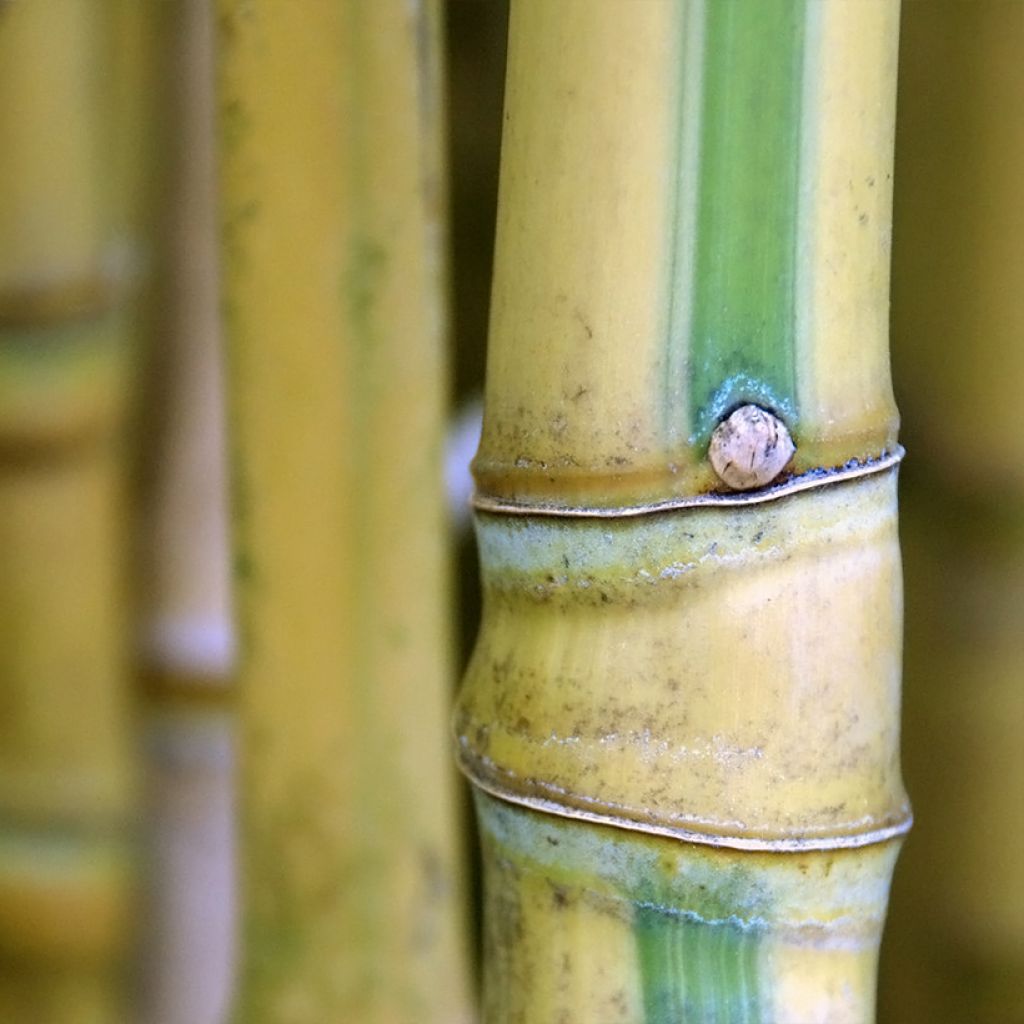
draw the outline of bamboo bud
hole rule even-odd
[[[795,453],[795,447],[784,423],[774,415],[753,405],[744,405],[722,420],[712,434],[707,457],[716,473],[724,483],[736,490],[748,490],[765,486],[778,477]]]

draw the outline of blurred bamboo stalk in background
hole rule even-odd
[[[694,1020],[835,1022],[872,1020],[878,947],[898,838],[911,822],[898,760],[901,593],[896,524],[897,417],[890,386],[887,341],[888,258],[898,5],[887,0],[608,3],[521,0],[512,7],[493,304],[482,444],[475,465],[484,595],[484,623],[456,711],[460,762],[477,785],[485,868],[484,1016],[488,1023]],[[732,458],[717,425],[733,424]]]
[[[133,4],[89,0],[37,0],[0,6],[0,354],[0,725],[0,1019],[38,1023],[121,1022],[128,1016],[127,975],[135,788],[129,722],[124,573],[128,546],[123,497],[125,463],[120,436],[138,321],[133,297],[141,280],[147,172],[152,27]]]
[[[229,1006],[234,949],[233,724],[228,702],[233,655],[230,613],[225,436],[220,350],[214,118],[214,11],[210,0],[177,0],[168,6],[167,115],[176,144],[167,153],[161,224],[161,271],[150,302],[156,343],[149,359],[142,427],[147,450],[142,475],[137,614],[146,709],[148,886],[142,927],[143,971],[140,1014],[145,1024],[222,1024]]]
[[[233,512],[240,621],[242,950],[238,1021],[453,1022],[468,1018],[453,784],[444,748],[450,667],[445,527],[441,469],[446,331],[438,4],[388,0],[294,3],[283,0],[219,3],[224,266],[236,481]]]
[[[996,1024],[1024,1020],[1024,800],[1024,691],[1020,609],[1024,606],[1024,437],[1019,424],[1021,382],[1024,378],[1024,207],[1019,196],[1024,169],[1024,9],[1017,0],[986,0],[969,4],[938,0],[904,6],[894,263],[894,357],[915,458],[906,481],[904,508],[908,595],[907,662],[907,770],[918,805],[920,830],[908,844],[883,963],[881,1008],[886,1021],[951,1020]]]

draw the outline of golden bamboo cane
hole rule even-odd
[[[128,1013],[126,966],[131,879],[130,828],[134,814],[123,577],[126,535],[122,497],[123,461],[119,439],[134,328],[129,287],[138,279],[147,122],[138,116],[147,94],[139,69],[119,46],[134,29],[132,16],[122,5],[77,0],[0,5],[0,228],[0,647],[0,805],[4,818],[0,852],[0,1020],[40,1022],[120,1022]]]
[[[243,953],[239,1021],[448,1022],[466,1018],[466,984],[459,913],[453,782],[442,750],[449,666],[441,454],[444,323],[438,5],[360,0],[304,2],[220,3],[225,272],[237,479],[234,511],[241,624]]]
[[[897,6],[891,2],[606,2],[519,0],[512,8],[496,263],[483,435],[475,466],[484,595],[484,623],[456,712],[460,762],[477,786],[486,871],[484,1018],[491,1024],[542,1021],[864,1021],[873,1018],[875,964],[897,838],[910,824],[898,763],[901,587],[896,529],[896,416],[889,379],[886,327]]]

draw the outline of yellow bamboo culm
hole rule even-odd
[[[233,513],[240,622],[242,954],[236,1017],[243,1022],[454,1022],[467,1018],[467,991],[457,872],[454,782],[444,751],[450,663],[440,458],[443,421],[444,326],[438,4],[372,0],[307,3],[223,0],[219,5],[225,279],[235,477]]]
[[[647,0],[643,3],[518,0],[512,7],[493,298],[482,441],[474,466],[484,602],[481,631],[456,708],[457,757],[476,788],[484,859],[484,1019],[490,1024],[717,1021],[858,1024],[873,1020],[877,958],[892,868],[911,817],[899,767],[901,577],[896,518],[897,422],[888,365],[887,304],[898,5],[887,0]]]
[[[0,689],[3,693],[0,726],[0,1019],[45,1024],[113,1024],[127,1019],[126,957],[131,884],[128,830],[133,808],[122,571],[126,551],[117,430],[123,408],[130,322],[123,301],[128,208],[108,185],[133,181],[115,146],[119,76],[110,71],[116,20],[112,6],[90,0],[37,0],[0,6],[0,237]]]

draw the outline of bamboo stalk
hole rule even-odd
[[[114,143],[133,119],[119,98],[138,84],[116,60],[115,38],[123,26],[115,7],[86,0],[43,1],[0,6],[0,92],[7,99],[0,113],[0,580],[0,679],[3,691],[0,745],[0,1020],[82,1022],[123,1021],[128,1010],[125,966],[132,884],[130,831],[134,802],[129,725],[122,575],[125,533],[121,492],[123,466],[117,436],[124,406],[133,325],[127,300],[140,209],[110,186],[113,181],[141,197],[138,154],[130,159]]]
[[[459,922],[454,792],[443,750],[449,657],[442,476],[444,331],[438,5],[356,0],[302,4],[269,0],[245,3],[221,2],[225,265],[237,483],[234,509],[241,622],[243,957],[237,1019],[252,1021],[452,1021],[466,1019],[466,981]]]
[[[157,305],[157,338],[150,374],[151,463],[156,469],[145,495],[147,540],[142,551],[143,644],[147,660],[168,675],[205,680],[220,689],[231,668],[233,651],[230,630],[230,582],[226,570],[227,557],[224,401],[219,335],[218,229],[216,201],[214,14],[207,0],[181,0],[175,7],[170,103],[178,143],[168,158],[166,212],[161,224],[165,253]]]
[[[220,351],[216,192],[213,8],[206,0],[183,0],[171,6],[167,35],[170,96],[165,106],[176,144],[167,154],[161,269],[152,300],[154,334],[143,415],[148,458],[142,472],[137,614],[145,698],[147,844],[149,867],[140,943],[142,950],[141,1018],[148,1024],[222,1024],[230,1002],[234,961],[235,901],[233,800],[234,722],[229,705],[232,652],[223,381]]]
[[[1017,193],[1024,166],[1024,127],[1018,114],[1024,98],[1024,12],[1017,3],[907,5],[903,27],[897,156],[900,171],[894,250],[894,361],[905,388],[906,430],[918,454],[904,490],[907,567],[907,774],[913,785],[923,825],[906,850],[883,961],[880,1009],[885,1020],[938,1019],[1009,1021],[1021,1016],[1020,978],[1024,975],[1024,818],[1017,795],[1024,780],[1022,658],[1018,612],[1024,591],[1024,444],[1015,423],[1019,385],[1024,376],[1024,308],[1018,288],[1024,271],[1024,214]]]
[[[879,936],[896,848],[910,821],[898,760],[901,589],[896,524],[897,419],[889,380],[886,321],[897,6],[888,2],[590,3],[519,0],[512,13],[494,294],[482,444],[475,463],[485,618],[456,712],[460,763],[479,788],[487,898],[486,1021],[872,1020]]]

